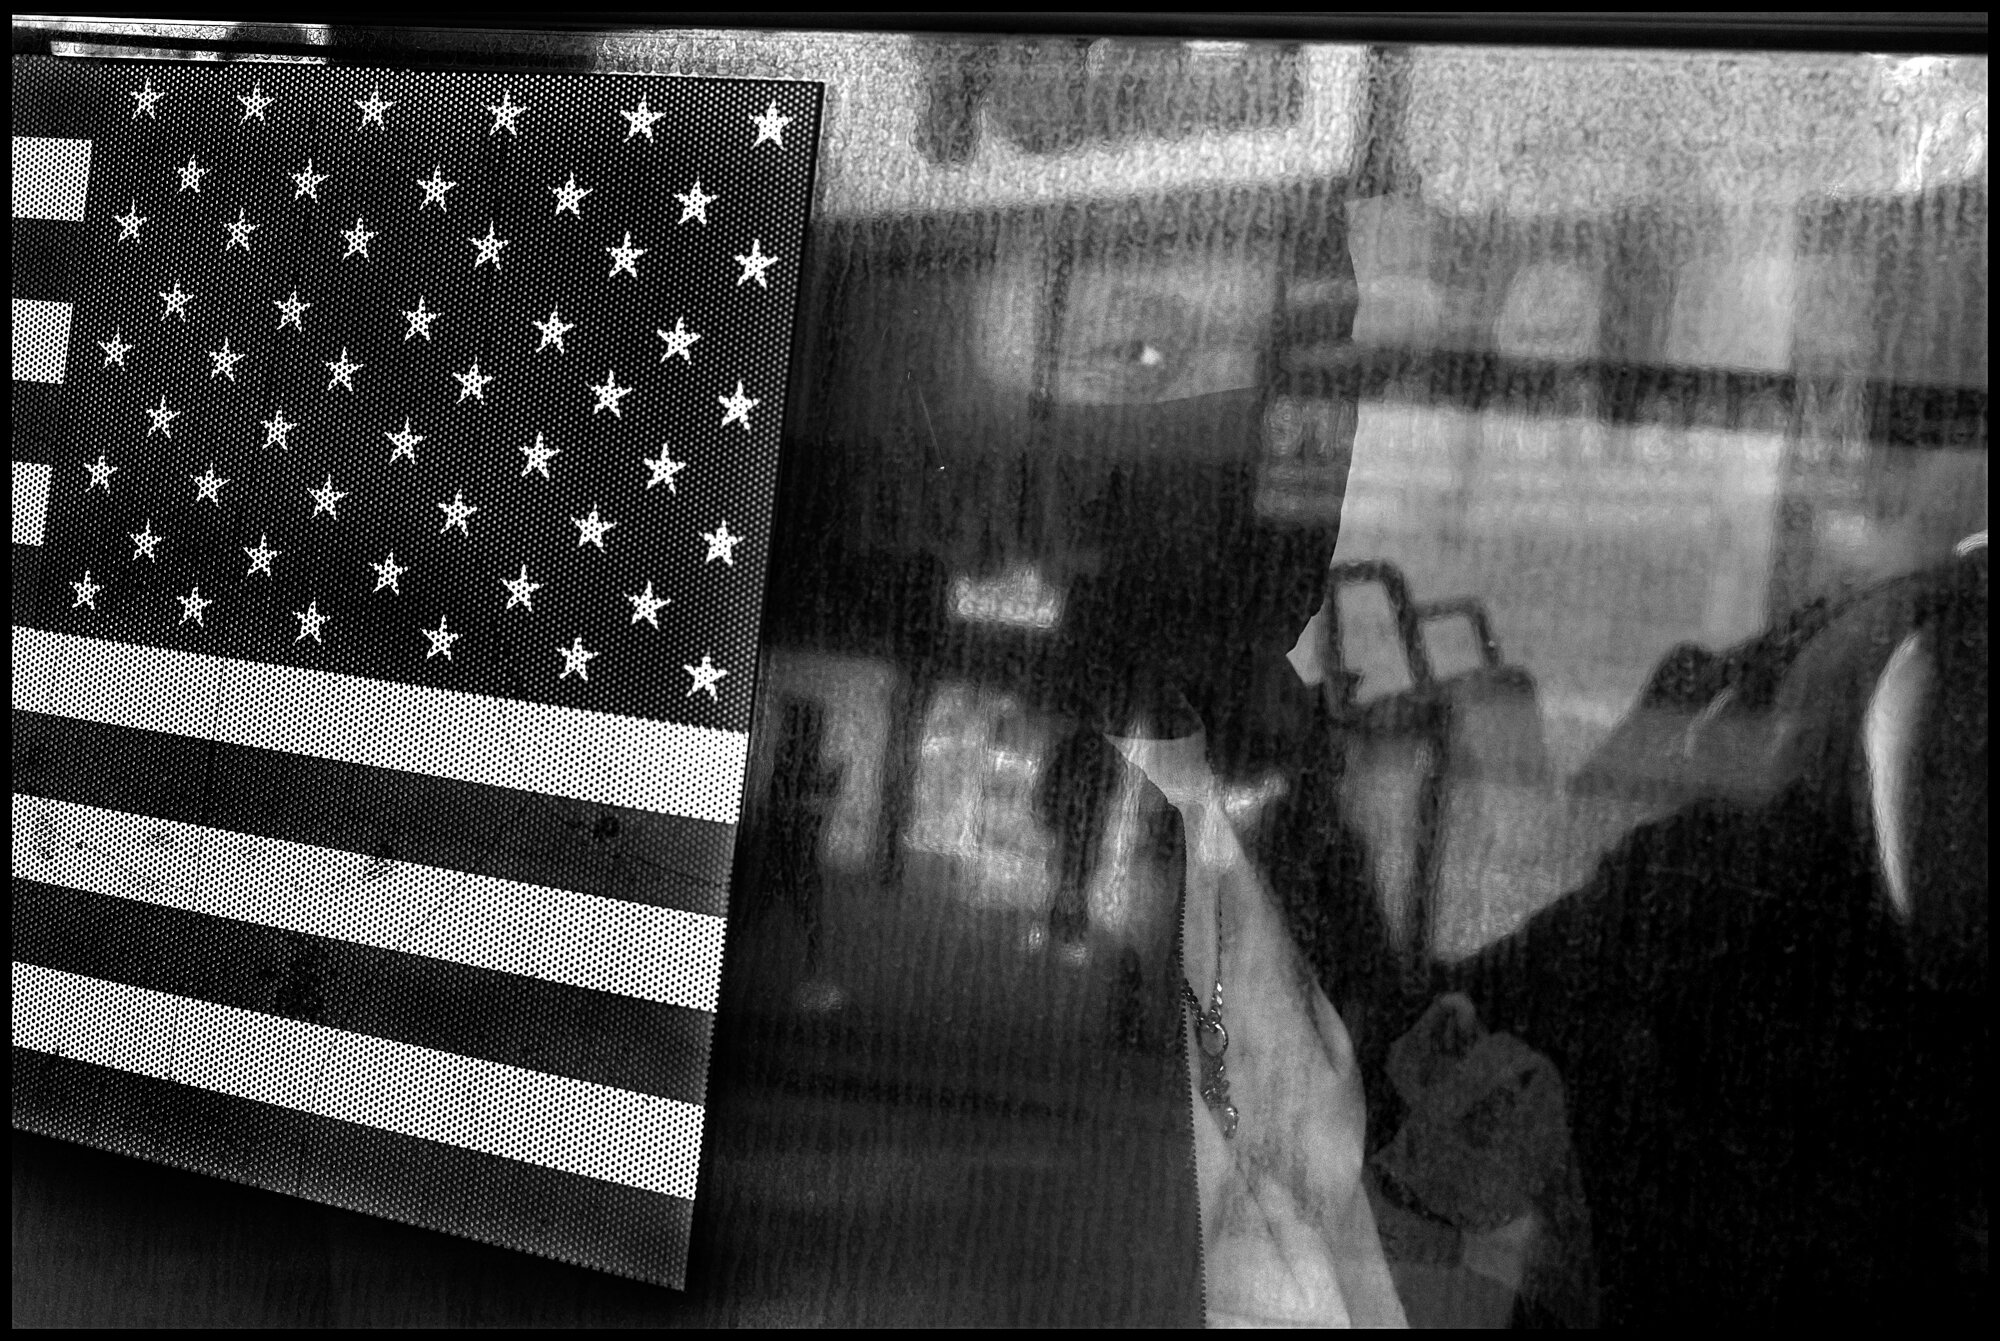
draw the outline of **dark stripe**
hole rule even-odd
[[[17,710],[12,713],[10,740],[12,786],[15,791],[190,823],[203,823],[211,757],[216,747],[207,743],[167,734],[98,726]]]
[[[11,125],[13,134],[89,139],[131,122],[129,101],[120,102],[120,93],[137,86],[137,79],[125,80],[118,62],[84,62],[24,54],[15,56],[12,74]]]
[[[674,1288],[682,1288],[693,1202],[415,1138],[15,1047],[12,1051],[13,1124],[15,1128]]]
[[[736,826],[584,802],[241,746],[199,744],[161,733],[100,725],[16,710],[13,715],[14,791],[375,856],[717,916],[726,915]]]
[[[26,963],[695,1104],[703,1104],[714,1015],[705,1012],[125,899],[63,888],[13,877],[12,957]]]
[[[1759,432],[1784,430],[1826,381],[1791,374],[1612,360],[1569,361],[1528,358],[1475,350],[1349,346],[1322,356],[1312,351],[1281,353],[1280,386],[1291,395],[1407,403],[1471,413],[1501,412],[1531,416],[1587,414],[1616,425],[1663,425],[1677,430],[1714,429]],[[1856,381],[1869,440],[1889,447],[1965,449],[1981,446],[1986,432],[1989,394],[1985,387],[1919,384],[1872,378]]]
[[[87,223],[14,218],[12,223],[10,297],[73,302],[80,287],[80,269],[84,262]],[[99,220],[95,226],[117,232],[116,226]],[[112,213],[124,213],[123,206],[115,208]]]
[[[12,598],[12,618],[15,625],[31,623],[42,559],[40,547],[14,544],[12,548],[10,575]]]
[[[10,431],[12,460],[52,463],[57,459],[59,443],[88,440],[74,427],[69,425],[66,416],[71,412],[63,398],[65,389],[61,384],[15,381],[12,385]],[[71,333],[70,360],[75,360],[79,335],[73,323]]]

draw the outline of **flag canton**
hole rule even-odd
[[[498,76],[274,66],[120,64],[75,66],[78,102],[94,110],[91,179],[68,292],[75,318],[45,454],[54,468],[36,624],[51,630],[704,726],[747,729],[787,363],[811,183],[820,91],[817,85],[596,76]]]

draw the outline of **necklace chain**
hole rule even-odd
[[[1184,979],[1182,985],[1182,997],[1194,1020],[1197,1049],[1201,1067],[1200,1095],[1215,1116],[1225,1138],[1234,1138],[1238,1123],[1238,1109],[1230,1102],[1225,1056],[1229,1043],[1229,1036],[1223,1020],[1223,996],[1221,976],[1221,890],[1219,884],[1216,893],[1216,974],[1210,1005],[1205,1011],[1191,985]]]

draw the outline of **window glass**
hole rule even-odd
[[[1986,938],[1987,60],[1972,57],[757,33],[537,37],[536,60],[569,68],[823,79],[828,103],[799,333],[687,1299],[631,1308],[725,1323],[1280,1322],[1491,1326],[1958,1315],[1986,1290]],[[421,59],[499,59],[522,38],[399,34]]]
[[[1180,1009],[1208,1317],[1505,1324],[1883,1307],[1917,1289],[1938,1309],[1964,1298],[1985,1203],[1949,1187],[1976,1120],[1947,1003],[1984,989],[1983,921],[1983,820],[1927,868],[1928,912],[1896,893],[1915,853],[1898,824],[1983,768],[1985,448],[1985,61],[1918,58],[1053,40],[879,44],[868,58],[909,62],[915,95],[854,91],[880,131],[831,157],[807,341],[813,386],[788,461],[793,547],[775,556],[771,721],[868,691],[880,725],[822,784],[852,859],[835,882],[828,828],[750,942],[801,1018],[951,1052],[983,1094],[1101,1096],[1175,1031],[1160,1003],[1185,978],[1200,1006]],[[1088,1203],[1130,1231],[1140,1195],[1069,1146],[1083,1116],[1031,1138],[1062,1184],[1013,1184],[1055,1222]],[[1954,1133],[1921,1156],[1870,1118],[1884,1085]],[[1218,934],[1232,1117],[1202,1097]],[[1914,1237],[1892,1245],[1848,1206],[1836,1165],[1885,1194]],[[1952,658],[1959,679],[1887,674],[1895,649]],[[772,733],[772,824],[789,797],[790,735]],[[1112,1120],[1134,1150],[1158,1121],[1131,1109]]]

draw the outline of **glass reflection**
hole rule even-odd
[[[902,839],[909,849],[951,858],[955,869],[936,884],[975,908],[1046,910],[1050,902],[1054,837],[1035,815],[1034,801],[1050,751],[1047,726],[1033,722],[1013,697],[949,684],[936,691],[923,717],[912,786],[913,810]]]
[[[1285,1300],[1311,1319],[1471,1325],[1955,1320],[1983,1304],[1987,1273],[1986,775],[1987,60],[1910,57],[1151,41],[985,40],[749,33],[626,33],[563,50],[581,66],[826,78],[834,87],[769,601],[766,662],[712,1092],[717,1108],[703,1193],[732,1318],[820,1321],[1181,1320],[1230,1301],[1268,1307],[1305,1278],[1238,1251],[1236,1280],[1216,1280],[1221,1144],[1191,1088],[1179,991],[1255,928],[1214,926],[1214,907],[1274,910],[1258,968],[1227,975],[1239,1100],[1250,1110],[1260,1047],[1319,1104],[1247,1114],[1241,1140],[1269,1159],[1272,1222],[1336,1242],[1333,1286]],[[1360,1187],[1365,1224],[1300,1195],[1316,1160]]]
[[[1251,1105],[1274,1039],[1304,1092],[1346,1048],[1354,1064],[1291,1124],[1252,1112],[1239,1147],[1208,1131],[1192,1073],[1145,1072],[1191,1114],[1211,1309],[1433,1323],[1676,1318],[1711,1298],[1746,1316],[1880,1305],[1900,1279],[1961,1299],[1971,1276],[1944,1263],[1985,1223],[1917,1154],[1903,1106],[1870,1129],[1870,1087],[1894,1088],[1967,1151],[1966,1031],[1939,1021],[1983,994],[1983,795],[1937,725],[1968,720],[1984,671],[1963,612],[1983,605],[1983,551],[1953,552],[1985,523],[1983,67],[1602,54],[1058,43],[920,44],[919,172],[849,177],[818,243],[812,367],[772,583],[773,695],[798,695],[822,745],[775,760],[770,795],[812,814],[822,941],[798,976],[839,987],[852,1018],[996,1094],[1055,1083],[1147,1149],[1183,1149],[1182,1110],[1103,1098],[1187,1042],[1172,996],[1240,955],[1231,1075]],[[1234,1153],[1252,1148],[1273,1167],[1351,1148],[1345,1218],[1287,1213],[1327,1252],[1328,1279],[1251,1290],[1265,1242],[1225,1214],[1236,1186],[1297,1197]],[[1884,1246],[1787,1159],[1807,1147],[1839,1161],[1910,1230]],[[1077,1187],[1114,1199],[1130,1189],[1079,1155]],[[1261,908],[1284,935],[1253,947]],[[882,1063],[903,1084],[931,1064]]]

